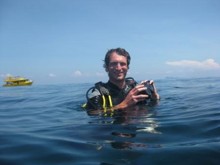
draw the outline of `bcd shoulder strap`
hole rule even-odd
[[[137,82],[133,79],[135,78],[129,77],[125,79],[127,85],[131,87],[132,88],[134,88],[137,84]]]
[[[98,89],[102,96],[103,95],[109,95],[109,90],[106,88],[104,83],[100,81],[99,83],[98,81],[95,85],[95,88]]]

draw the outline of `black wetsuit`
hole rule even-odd
[[[107,89],[110,95],[112,100],[113,106],[117,105],[123,101],[126,97],[130,90],[135,87],[137,83],[131,78],[127,78],[126,81],[126,86],[122,89],[119,88],[114,84],[109,81],[106,83],[101,83],[102,86],[106,89]],[[93,96],[90,97],[88,102],[87,103],[87,108],[90,109],[102,109],[102,102],[103,102],[101,94]],[[106,105],[109,105],[109,102],[107,98],[106,101]]]

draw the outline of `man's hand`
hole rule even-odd
[[[146,88],[143,84],[142,84],[138,84],[140,85],[135,86],[128,94],[124,100],[119,104],[114,107],[114,109],[123,109],[128,107],[131,106],[135,105],[138,102],[143,101],[149,97],[147,94],[139,94],[147,89]]]
[[[145,80],[141,82],[142,83],[136,86],[131,90],[123,101],[119,104],[112,108],[115,109],[122,109],[126,108],[130,106],[132,106],[141,101],[143,101],[150,97],[146,94],[144,94],[146,90],[146,86],[145,88],[146,83],[150,83],[153,87],[152,96],[151,95],[151,100],[159,100],[160,98],[159,94],[157,92],[157,88],[156,90],[155,84],[153,80]]]

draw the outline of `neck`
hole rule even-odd
[[[124,88],[126,83],[125,84],[125,80],[120,80],[116,81],[108,80],[119,88],[122,89]]]

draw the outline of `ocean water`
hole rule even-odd
[[[159,92],[161,96],[160,102],[154,106],[137,106],[123,111],[86,113],[88,112],[80,107],[86,101],[85,94],[87,90],[93,84],[75,84],[41,85],[33,84],[33,86],[25,87],[0,87],[0,165],[98,165],[143,165],[147,164],[152,165],[170,164],[197,165],[220,165],[220,78],[206,78],[184,79],[166,78],[168,79],[155,80]]]

